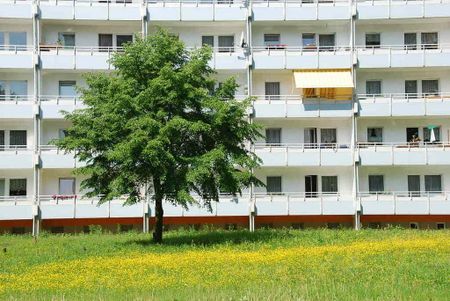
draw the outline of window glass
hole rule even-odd
[[[267,46],[279,45],[280,43],[280,34],[264,34],[264,45]]]
[[[381,81],[375,80],[369,80],[371,81],[366,81],[366,94],[372,96],[377,96],[381,94]]]
[[[317,142],[317,128],[305,128],[304,131],[304,143],[307,144],[316,144]]]
[[[99,51],[102,52],[108,52],[111,46],[112,47],[113,45],[113,38],[112,34],[99,34]]]
[[[0,151],[4,150],[5,142],[5,132],[4,130],[0,130]]]
[[[321,142],[321,143],[328,144],[336,143],[337,141],[337,130],[334,128],[328,128],[326,129],[322,128],[321,130],[320,128]]]
[[[75,34],[73,33],[59,33],[58,35],[59,41],[62,46],[70,47],[74,47],[75,45]]]
[[[268,176],[266,179],[267,183],[266,184],[267,193],[279,193],[282,191],[281,186],[281,177],[279,176]]]
[[[335,44],[335,35],[333,34],[320,34],[319,37],[319,45],[322,51],[323,50],[331,50],[334,48]]]
[[[59,96],[64,97],[74,97],[77,95],[76,88],[76,81],[59,81]]]
[[[202,45],[207,45],[211,47],[214,47],[214,36],[202,36]]]
[[[369,192],[371,193],[384,192],[384,176],[382,175],[369,175]]]
[[[315,48],[316,44],[316,40],[315,35],[314,33],[303,33],[302,36],[302,46],[305,48]]]
[[[265,97],[270,100],[274,100],[275,98],[275,97],[272,96],[279,96],[280,94],[280,83],[278,82],[266,82],[265,85],[265,95],[270,97]],[[276,97],[277,100],[279,98],[277,97]]]
[[[417,49],[417,34],[415,33],[405,33],[404,36],[404,41],[405,49],[409,50],[413,50]]]
[[[6,95],[6,83],[4,81],[0,81],[0,101],[3,100],[4,100],[4,96]]]
[[[75,179],[73,178],[60,178],[59,181],[59,194],[62,195],[74,195],[75,193]]]
[[[369,33],[365,35],[365,40],[367,48],[368,47],[375,48],[379,48],[381,44],[381,42],[380,33]]]
[[[219,52],[234,52],[234,36],[219,36],[218,38],[219,48]]]
[[[438,95],[439,93],[439,84],[438,80],[422,80],[422,93],[427,96],[432,95]]]
[[[406,142],[413,142],[418,144],[420,136],[419,135],[419,128],[415,127],[413,128],[407,128],[406,131]]]
[[[15,81],[10,81],[10,95],[13,96],[22,96],[22,97],[27,95],[28,93],[28,84],[26,80],[13,80]]]
[[[266,129],[266,143],[269,144],[280,144],[281,142],[281,129],[279,128],[270,128]]]
[[[415,98],[417,97],[418,89],[417,80],[406,80],[405,83],[405,94],[407,94],[407,97],[410,98]]]
[[[5,196],[5,179],[0,179],[0,197],[3,196]]]
[[[27,36],[26,32],[10,32],[9,35],[9,45],[16,46],[26,46],[27,44]],[[25,47],[16,47],[17,50],[25,50]]]
[[[24,130],[11,130],[10,133],[10,146],[22,147],[26,147],[27,143],[27,132]]]
[[[126,44],[128,43],[132,43],[133,41],[133,36],[131,35],[117,35],[116,38],[116,43],[117,47],[122,47]]]
[[[436,126],[434,127],[429,127],[423,128],[423,134],[424,142],[434,143],[435,142],[439,142],[440,140],[440,127]]]
[[[59,129],[58,134],[59,139],[62,139],[66,137],[67,135],[67,130],[65,129]]]
[[[368,128],[367,130],[367,134],[368,142],[375,143],[382,143],[383,141],[383,129],[381,128]]]
[[[427,49],[437,49],[438,45],[438,33],[436,32],[429,32],[427,33],[421,33],[421,40],[422,48]]]
[[[0,32],[0,50],[2,50],[1,45],[2,47],[5,43],[5,36],[4,32]]]
[[[27,180],[25,179],[10,179],[9,184],[9,195],[12,196],[26,196],[27,194]]]
[[[338,180],[337,176],[322,176],[322,192],[325,193],[337,193],[338,191]]]
[[[425,175],[425,191],[428,192],[440,192],[442,191],[441,182],[441,175]]]
[[[420,175],[408,175],[408,191],[410,196],[419,196],[421,188],[420,187]]]

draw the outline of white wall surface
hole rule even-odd
[[[62,129],[67,129],[70,125],[69,121],[63,120],[44,120],[42,123],[41,141],[41,145],[47,145],[54,139],[58,139],[59,137],[59,130]]]
[[[76,194],[80,194],[80,185],[82,178],[78,176],[77,178],[72,172],[72,170],[64,169],[55,169],[47,170],[43,169],[41,175],[41,195],[51,195],[59,193],[59,178],[75,178],[75,190]]]
[[[0,75],[0,81],[24,80],[28,81],[27,82],[27,89],[28,95],[33,95],[34,91],[33,80],[33,76],[32,72],[7,72],[6,70],[2,70],[0,69],[1,70]]]
[[[86,83],[83,77],[81,72],[59,73],[50,72],[42,76],[42,82],[41,95],[59,95],[59,81],[76,81],[76,85],[81,87],[85,87]]]
[[[301,89],[296,89],[293,76],[293,72],[289,70],[285,70],[281,71],[275,70],[277,71],[255,71],[253,74],[253,95],[265,95],[265,82],[280,82],[280,91],[281,95],[294,95],[301,96]]]
[[[307,175],[318,175],[318,191],[321,192],[321,176],[338,176],[338,192],[344,195],[351,195],[352,191],[353,172],[351,167],[332,168],[328,167],[327,168],[319,167],[310,167],[306,168],[266,168],[258,169],[255,173],[258,178],[263,182],[266,183],[266,176],[282,176],[282,192],[305,192],[305,181],[304,177]],[[266,187],[256,187],[254,192],[266,192]]]
[[[408,167],[410,166],[402,167],[395,166],[397,167],[360,167],[359,172],[359,192],[369,192],[368,177],[370,175],[384,175],[384,188],[386,192],[393,192],[398,191],[403,192],[408,191],[408,175],[420,175],[421,191],[425,191],[425,184],[424,175],[441,175],[442,191],[450,191],[450,171],[448,167],[444,166],[434,166]]]
[[[26,32],[27,34],[27,45],[32,45],[33,43],[32,29],[32,25],[30,24],[21,24],[18,22],[17,24],[1,23],[0,24],[0,32],[6,33],[5,42],[4,40],[5,45],[9,45],[8,33],[11,32]]]

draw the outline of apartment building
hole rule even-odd
[[[53,141],[65,135],[65,129],[70,126],[61,113],[84,107],[74,87],[86,85],[81,75],[86,72],[110,72],[113,68],[107,59],[136,35],[149,36],[159,25],[179,36],[189,48],[211,45],[214,51],[211,66],[216,69],[218,81],[233,75],[240,86],[235,97],[255,97],[248,116],[262,125],[265,138],[251,146],[264,162],[255,173],[267,186],[250,189],[241,196],[223,196],[210,213],[206,208],[193,206],[188,210],[168,204],[164,207],[167,225],[194,224],[242,225],[246,227],[275,226],[311,227],[320,226],[376,227],[390,224],[416,228],[444,228],[450,225],[450,69],[450,0],[130,0],[0,0],[0,231],[24,232],[44,229],[56,232],[82,230],[92,224],[142,228],[148,232],[153,214],[151,201],[123,207],[120,199],[97,207],[97,199],[83,199],[79,186],[81,179],[71,173],[81,163],[52,145]]]

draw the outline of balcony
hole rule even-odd
[[[59,149],[54,145],[42,145],[39,147],[39,151],[41,166],[43,168],[49,169],[58,168],[70,169],[84,166],[85,164],[84,162],[80,162],[74,158],[74,154],[66,152],[63,150]]]
[[[358,94],[359,106],[359,116],[364,117],[379,117],[394,116],[398,117],[421,116],[446,116],[450,115],[450,93],[447,92],[430,95],[395,93],[390,94],[374,95]]]
[[[11,69],[29,69],[33,68],[33,46],[29,45],[0,45],[0,68]]]
[[[37,111],[37,106],[35,103],[34,96],[30,95],[0,95],[0,119],[28,119],[33,118],[33,113]]]
[[[268,0],[253,0],[253,4],[252,8],[255,21],[279,21],[286,20],[290,21],[305,20],[349,20],[351,16],[351,0]]]
[[[82,101],[77,97],[71,97],[63,96],[63,97],[55,95],[44,95],[39,97],[40,101],[40,105],[42,116],[42,118],[47,119],[63,119],[64,117],[63,112],[68,112],[70,113],[77,109],[81,109],[85,107]]]
[[[134,20],[139,21],[143,18],[141,14],[142,8],[142,0],[46,0],[48,1],[41,0],[40,3],[41,19],[48,19],[71,20],[128,20],[126,21]]]
[[[352,52],[350,47],[344,46],[333,46],[309,47],[279,45],[273,45],[269,46],[255,46],[252,48],[253,54],[253,61],[255,69],[349,69],[352,65]]]
[[[35,161],[34,152],[33,148],[25,146],[0,146],[0,169],[28,169],[33,168],[33,164]]]
[[[155,21],[245,21],[247,14],[247,1],[243,0],[147,0],[147,6],[150,22]]]
[[[32,11],[33,1],[29,0],[0,0],[0,18],[10,18],[31,19],[32,17]]]
[[[338,193],[312,193],[298,192],[300,193],[290,192],[292,193],[268,194],[256,194],[255,197],[256,215],[261,216],[277,216],[300,215],[351,215],[355,214],[355,211],[353,199],[351,195],[342,195]]]
[[[263,160],[263,167],[304,166],[353,166],[353,152],[351,146],[348,144],[326,143],[284,144],[269,144],[264,143],[260,144],[255,144],[255,153]]]
[[[229,47],[214,47],[213,49],[212,58],[209,64],[211,68],[218,70],[241,70],[246,69],[248,65],[246,56],[243,48],[235,46],[231,46]],[[195,47],[187,47],[188,50],[195,50]]]
[[[357,46],[356,48],[359,68],[387,68],[396,67],[400,68],[407,67],[414,67],[418,68],[423,67],[446,67],[450,66],[450,45],[446,44],[442,44],[440,45],[419,45],[415,46],[395,45],[391,46],[385,45],[375,47]]]
[[[41,54],[42,69],[64,69],[72,70],[76,69],[87,70],[108,70],[114,68],[109,62],[114,52],[120,51],[124,50],[120,47],[100,47],[96,46],[90,47],[84,47],[78,46],[74,47],[56,46],[40,46]]]
[[[362,215],[446,215],[450,214],[450,192],[383,192],[375,193],[363,192],[358,194],[358,200],[362,206]]]
[[[303,99],[299,96],[295,95],[283,95],[267,96],[262,95],[256,96],[256,100],[252,103],[255,111],[255,118],[291,118],[324,117],[352,117],[352,100],[344,100],[314,99]]]
[[[450,0],[372,0],[356,0],[358,15],[359,19],[390,19],[413,18],[450,17]]]
[[[417,142],[391,143],[381,143],[359,142],[357,146],[360,159],[361,165],[366,166],[382,166],[401,165],[405,166],[418,165],[450,165],[450,144],[442,143],[421,143]]]
[[[33,196],[0,196],[0,220],[21,220],[32,219]]]

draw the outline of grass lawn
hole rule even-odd
[[[36,243],[28,236],[0,236],[0,299],[9,300],[280,300],[450,300],[450,231],[420,231],[396,229],[380,230],[285,230],[260,230],[254,233],[243,231],[177,231],[165,233],[165,245],[155,245],[150,242],[150,235],[136,233],[68,235],[44,235]]]

